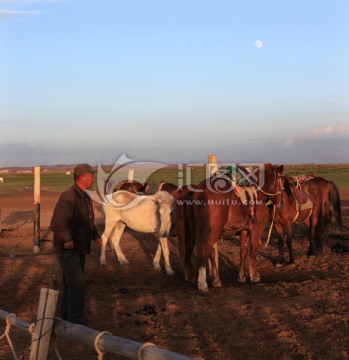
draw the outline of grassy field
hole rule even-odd
[[[340,188],[349,188],[349,165],[285,165],[285,174],[312,174],[323,177],[334,182]],[[183,185],[191,183],[197,183],[205,178],[205,168],[194,168],[188,169],[184,168],[180,173],[173,168],[159,170],[150,175],[147,180],[153,183],[157,183],[161,181],[171,182],[177,184]],[[4,179],[4,183],[0,183],[0,197],[11,196],[15,195],[20,191],[32,191],[34,183],[34,179],[33,174],[27,174],[16,173],[12,174],[1,174]],[[73,175],[67,175],[63,172],[48,173],[41,173],[41,189],[44,191],[57,191],[61,192],[73,184]],[[135,174],[135,179],[139,178],[144,179],[144,174],[140,171]],[[119,173],[117,178],[126,178],[126,174]]]
[[[332,181],[340,188],[349,188],[349,165],[329,165],[285,165],[285,174],[311,174],[322,177],[328,180]]]

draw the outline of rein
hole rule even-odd
[[[273,204],[273,213],[272,220],[268,233],[267,240],[265,244],[261,243],[263,242],[261,241],[260,240],[261,246],[266,247],[267,247],[270,241],[272,229],[274,224],[275,215],[276,211],[276,206],[277,205]]]

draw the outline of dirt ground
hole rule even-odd
[[[341,251],[333,252],[330,248],[339,243],[349,247],[349,192],[341,191],[343,215],[345,230],[340,237],[335,225],[325,240],[324,254],[316,258],[306,258],[308,243],[302,226],[297,228],[294,244],[296,263],[292,266],[276,267],[277,247],[275,236],[268,247],[259,249],[258,268],[263,280],[258,284],[239,284],[237,280],[239,259],[238,241],[219,242],[222,289],[210,289],[209,293],[201,293],[190,283],[184,281],[175,239],[170,239],[171,261],[175,274],[168,277],[164,271],[155,271],[152,267],[152,258],[157,245],[155,236],[127,231],[123,236],[121,244],[131,264],[122,266],[118,264],[112,252],[107,252],[108,266],[99,267],[99,251],[95,246],[87,260],[86,278],[87,284],[86,318],[94,329],[109,331],[118,336],[140,342],[152,342],[159,347],[189,356],[210,359],[349,359],[349,253]],[[61,275],[52,251],[52,235],[47,231],[53,208],[58,198],[59,193],[45,192],[41,194],[41,253],[33,256],[33,194],[24,191],[16,196],[1,199],[1,226],[3,230],[0,236],[0,309],[15,314],[28,323],[33,322],[36,317],[41,287],[48,287],[62,291]],[[94,350],[66,341],[58,340],[58,349],[63,359],[98,359]],[[13,327],[11,331],[17,354],[29,359],[30,335]],[[12,359],[11,351],[3,338],[0,342],[0,359]],[[97,224],[102,231],[104,224],[100,206],[95,206]],[[0,337],[5,328],[5,321],[0,318]],[[103,359],[117,359],[114,355],[107,354]],[[52,353],[49,359],[57,359]]]

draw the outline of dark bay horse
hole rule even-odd
[[[343,226],[342,222],[341,205],[340,195],[337,187],[333,181],[330,181],[322,177],[312,176],[308,181],[308,187],[318,187],[322,194],[322,211],[324,223],[324,231],[326,228],[331,222],[332,216],[332,211],[339,229],[341,230]]]
[[[279,255],[278,263],[285,264],[284,253],[284,238],[285,236],[289,254],[289,264],[294,264],[294,257],[292,245],[293,237],[293,224],[305,223],[309,231],[309,245],[308,256],[313,256],[323,252],[323,246],[322,235],[328,225],[330,224],[332,215],[330,205],[331,203],[334,210],[337,224],[341,229],[342,225],[340,199],[338,189],[334,183],[323,178],[311,176],[309,177],[303,175],[301,176],[284,176],[283,183],[284,188],[281,193],[276,199],[274,220],[274,224],[278,239]]]
[[[172,183],[168,182],[162,181],[158,183],[149,182],[145,182],[144,185],[136,181],[123,180],[114,187],[114,191],[119,190],[127,190],[127,191],[140,193],[148,195],[152,195],[158,191],[166,191],[172,195],[176,193],[180,188],[176,185]]]
[[[174,195],[179,189],[180,191],[180,187],[172,183],[162,181],[162,182],[159,183],[159,187],[157,188],[161,191],[165,191],[168,192],[172,195]]]
[[[147,188],[149,184],[147,183],[143,184],[135,180],[123,180],[119,182],[113,187],[112,193],[113,192],[120,190],[125,190],[135,194],[145,194]]]
[[[256,269],[256,258],[262,233],[269,220],[269,211],[267,205],[268,199],[278,194],[280,185],[279,179],[283,170],[283,166],[275,166],[271,164],[264,164],[263,169],[259,169],[254,175],[255,179],[249,182],[248,188],[239,186],[227,176],[214,176],[201,182],[194,190],[177,199],[176,216],[177,230],[180,254],[185,270],[185,279],[192,280],[194,273],[191,262],[191,256],[195,245],[197,246],[198,288],[204,291],[208,291],[206,279],[206,267],[209,259],[211,263],[213,280],[212,285],[219,288],[221,284],[218,269],[218,259],[214,247],[221,235],[228,236],[240,233],[240,257],[239,282],[246,282],[246,274],[247,256],[250,249],[250,261],[248,274],[251,282],[260,282],[260,277]]]

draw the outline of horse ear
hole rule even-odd
[[[282,166],[279,166],[279,174],[283,174],[284,169],[284,165],[280,165]]]

